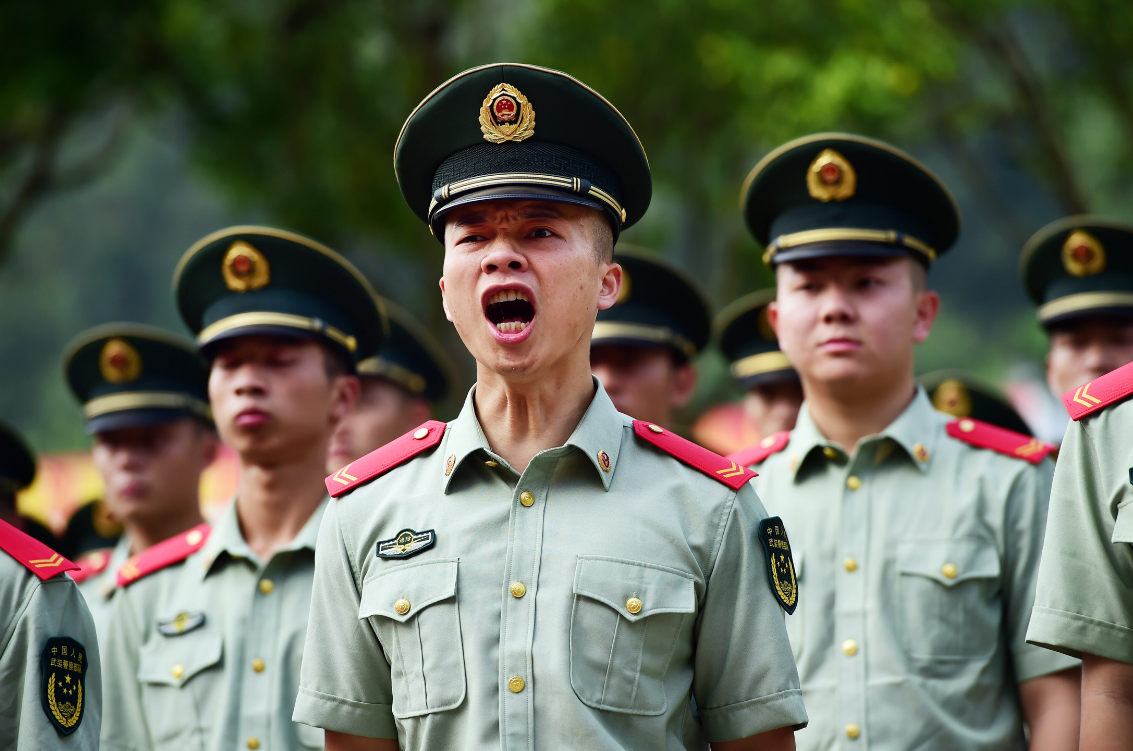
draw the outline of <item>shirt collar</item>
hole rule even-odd
[[[879,434],[864,437],[859,444],[859,450],[867,444],[887,439],[902,450],[912,464],[923,472],[927,472],[935,451],[939,432],[936,428],[941,418],[932,405],[924,389],[918,385],[913,398],[902,413]],[[845,456],[845,449],[838,444],[825,438],[810,416],[808,405],[804,402],[800,410],[795,427],[791,434],[788,450],[791,458],[788,469],[793,481],[797,478],[798,471],[813,452],[831,448]],[[879,447],[877,463],[889,455],[884,447]]]
[[[241,531],[235,498],[233,498],[212,527],[212,531],[202,550],[203,554],[202,579],[215,569],[215,564],[223,557],[234,559],[247,559],[258,568],[263,565],[247,543]],[[275,553],[291,552],[303,549],[315,550],[321,518],[329,502],[329,496],[323,499],[296,536],[285,546]]]
[[[577,449],[587,456],[601,480],[605,491],[609,489],[616,467],[621,445],[623,429],[629,419],[617,411],[598,379],[593,377],[595,392],[589,407],[565,444]],[[444,489],[447,494],[450,482],[460,469],[465,459],[478,452],[492,460],[506,465],[505,461],[492,451],[484,434],[475,412],[474,397],[475,385],[469,391],[460,415],[447,426],[445,449],[446,455],[445,468],[452,467],[444,480]]]

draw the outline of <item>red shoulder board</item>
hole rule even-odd
[[[100,549],[88,553],[76,562],[77,570],[70,574],[77,584],[103,572],[109,564],[111,557],[112,549]]]
[[[46,580],[62,572],[76,570],[77,566],[52,549],[6,522],[0,521],[0,547],[32,572],[41,580]]]
[[[744,466],[719,455],[654,424],[634,419],[633,424],[636,435],[724,484],[737,490],[757,474]]]
[[[336,498],[399,465],[421,452],[438,444],[445,431],[446,423],[434,420],[430,420],[413,430],[349,464],[327,477],[325,482],[330,496]]]
[[[1133,364],[1132,362],[1062,395],[1062,400],[1072,420],[1076,421],[1133,393]]]
[[[783,450],[788,445],[790,434],[788,430],[766,437],[755,445],[727,455],[725,458],[743,466],[749,466],[763,462],[770,456]]]
[[[205,523],[167,539],[131,557],[118,571],[116,577],[117,586],[123,587],[177,562],[182,561],[203,547],[211,532],[211,527]]]
[[[965,443],[1038,464],[1041,460],[1058,448],[1029,436],[970,418],[963,418],[947,422],[946,429],[948,435]]]

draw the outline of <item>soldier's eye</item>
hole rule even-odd
[[[538,228],[531,233],[531,236],[537,238],[544,238],[553,237],[554,233],[550,230],[546,228]]]

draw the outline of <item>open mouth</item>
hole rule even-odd
[[[501,333],[514,333],[522,331],[530,324],[535,315],[535,309],[523,291],[516,290],[503,290],[491,296],[486,304],[486,315],[489,320]]]

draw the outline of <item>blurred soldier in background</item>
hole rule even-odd
[[[616,305],[598,312],[591,343],[591,371],[602,383],[617,410],[632,417],[665,427],[672,428],[674,411],[686,406],[694,394],[697,383],[697,371],[691,360],[704,348],[710,338],[711,314],[708,303],[686,274],[647,250],[619,244],[615,250],[615,260],[623,268],[623,283]]]
[[[33,519],[18,514],[17,493],[32,484],[36,474],[36,462],[35,457],[18,432],[0,421],[0,519],[41,543],[57,551],[62,545],[50,529]]]
[[[76,561],[81,569],[73,574],[87,600],[99,634],[104,643],[117,571],[129,557],[202,523],[199,501],[200,475],[216,456],[218,442],[207,401],[207,369],[191,343],[158,328],[130,323],[111,323],[83,332],[68,346],[63,369],[71,390],[82,405],[87,430],[93,437],[92,459],[104,485],[104,507],[125,532],[112,550],[97,549]],[[95,528],[82,535],[71,532],[71,539],[99,532],[100,510],[72,518],[72,527],[89,521]]]
[[[917,381],[926,391],[936,410],[956,418],[970,418],[1028,436],[1033,436],[1033,432],[1027,424],[1003,394],[974,374],[960,370],[949,369],[930,372],[919,377]]]
[[[377,353],[387,326],[378,298],[362,275],[337,253],[305,237],[271,228],[233,227],[205,237],[186,252],[175,273],[174,288],[180,314],[210,362],[209,399],[217,430],[238,455],[238,491],[211,531],[205,524],[135,556],[120,573],[105,653],[106,691],[116,699],[107,706],[101,747],[121,751],[192,747],[207,751],[262,748],[273,751],[322,747],[323,731],[292,722],[311,595],[315,542],[327,499],[324,481],[328,446],[336,424],[353,408],[360,387],[354,373],[356,361]]]
[[[914,347],[928,337],[939,308],[939,296],[927,288],[927,267],[955,243],[960,214],[948,190],[921,164],[887,144],[846,134],[819,134],[788,143],[765,157],[750,174],[743,191],[744,218],[776,271],[777,295],[768,312],[780,344],[798,371],[807,397],[793,432],[770,442],[752,461],[760,475],[752,482],[772,512],[782,514],[798,558],[798,610],[786,618],[811,722],[796,738],[800,749],[848,748],[934,751],[1023,749],[1027,722],[1031,749],[1072,749],[1077,736],[1079,698],[1077,660],[1026,644],[1024,636],[1032,605],[1053,466],[1045,457],[1051,449],[1029,437],[964,418],[951,421],[936,411],[913,377]]]
[[[356,369],[361,385],[361,392],[357,403],[348,415],[339,421],[330,443],[326,472],[332,473],[370,452],[384,445],[433,417],[435,405],[445,399],[459,381],[450,358],[428,332],[405,310],[386,300],[385,304],[390,330],[379,354],[359,362]]]
[[[775,298],[775,288],[752,293],[732,302],[717,317],[714,324],[720,348],[730,363],[730,372],[743,392],[743,407],[745,415],[757,428],[761,437],[765,438],[793,429],[803,398],[802,388],[797,373],[779,347],[778,340],[767,318],[767,307]]]
[[[1049,351],[1046,358],[1046,373],[1049,389],[1057,397],[1123,365],[1133,361],[1133,227],[1097,217],[1072,216],[1051,223],[1034,234],[1025,245],[1020,257],[1020,269],[1029,295],[1037,306],[1037,317],[1049,334]],[[1089,394],[1081,398],[1089,402]]]

